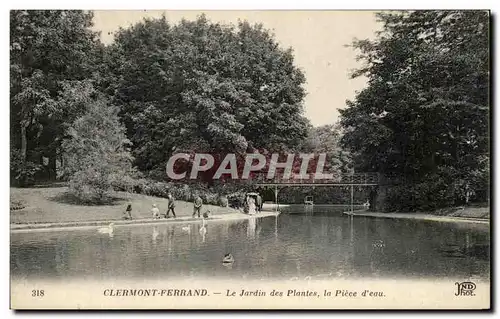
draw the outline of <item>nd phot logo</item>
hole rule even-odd
[[[455,294],[455,296],[475,296],[474,291],[476,288],[476,284],[472,282],[464,282],[458,283],[460,282],[455,282],[455,284],[457,287],[457,291]]]

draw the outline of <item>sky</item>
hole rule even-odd
[[[107,44],[113,42],[113,32],[120,27],[127,27],[140,21],[146,17],[159,17],[164,14],[169,21],[176,23],[182,19],[193,20],[202,13],[206,14],[207,18],[214,22],[231,23],[236,24],[239,20],[247,20],[251,23],[261,23],[275,34],[275,38],[283,48],[292,47],[294,51],[295,63],[305,73],[306,81],[305,87],[307,95],[304,101],[304,114],[311,122],[315,126],[335,123],[339,117],[338,109],[346,107],[345,101],[354,98],[356,92],[362,89],[366,84],[366,79],[362,78],[350,79],[349,74],[361,64],[356,61],[356,52],[351,48],[344,46],[351,43],[354,38],[362,39],[375,37],[375,33],[381,26],[375,19],[374,13],[370,11],[145,11],[109,11],[94,11],[94,29],[100,31],[102,41]]]

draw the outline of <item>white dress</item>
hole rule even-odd
[[[158,208],[157,207],[153,207],[151,210],[153,217],[153,218],[157,218],[159,217],[159,213],[160,213]]]
[[[249,214],[251,215],[255,215],[256,213],[256,208],[255,201],[251,196],[248,201],[249,210]]]

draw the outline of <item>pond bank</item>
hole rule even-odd
[[[115,193],[115,200],[111,203],[105,205],[89,206],[71,202],[65,197],[67,189],[66,187],[41,187],[39,188],[10,188],[11,201],[16,200],[24,204],[17,209],[10,209],[10,231],[30,231],[39,230],[44,231],[60,229],[83,228],[101,227],[113,223],[118,226],[150,224],[183,223],[201,223],[201,219],[192,217],[193,209],[193,202],[177,201],[175,209],[177,218],[161,219],[152,219],[151,209],[153,204],[157,205],[163,215],[168,205],[167,199],[150,196],[120,192]],[[210,205],[203,205],[202,212],[210,212],[207,222],[241,220],[251,217],[233,208]],[[123,215],[129,200],[132,205],[132,220],[124,220]],[[273,211],[256,214],[257,218],[278,215]]]
[[[433,221],[446,222],[469,223],[485,224],[489,224],[489,219],[483,218],[474,218],[454,216],[445,215],[445,216],[429,214],[421,213],[384,213],[364,211],[355,211],[352,213],[343,213],[348,215],[378,218],[408,219],[422,220]]]
[[[43,230],[47,231],[52,230],[59,230],[75,228],[91,228],[105,226],[113,222],[115,226],[138,225],[145,225],[149,224],[153,225],[168,224],[186,224],[201,223],[202,219],[185,216],[183,217],[163,219],[155,219],[147,218],[132,220],[111,220],[89,221],[71,222],[49,223],[27,224],[11,224],[10,231],[26,231]],[[244,220],[252,218],[261,218],[273,216],[276,216],[280,213],[270,212],[262,212],[255,215],[249,215],[241,213],[229,213],[221,215],[213,215],[206,219],[207,223],[221,221],[229,221]]]

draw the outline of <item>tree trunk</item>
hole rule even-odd
[[[27,154],[27,143],[26,130],[27,126],[23,123],[21,123],[21,157],[23,162],[27,161],[26,160]]]
[[[50,154],[49,159],[48,166],[49,180],[51,181],[55,181],[57,176],[56,159],[56,155],[55,153],[51,155]]]

